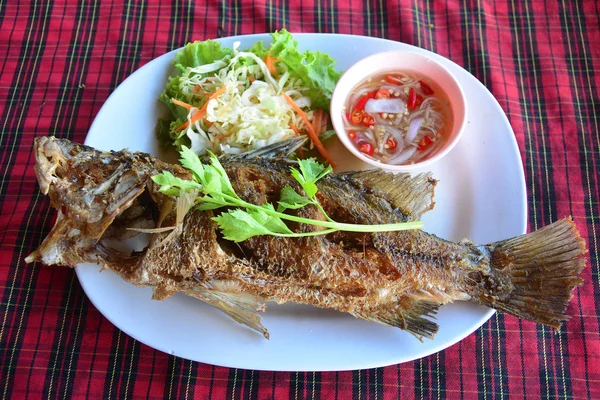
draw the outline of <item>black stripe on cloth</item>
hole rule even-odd
[[[230,11],[229,15],[227,19],[229,22],[226,32],[228,32],[228,36],[236,36],[240,34],[240,10],[242,7],[240,0],[233,0],[229,2],[231,4]],[[281,13],[285,12],[281,8]]]
[[[272,32],[279,29],[280,27],[279,6],[278,8],[277,0],[269,0],[267,3],[266,16],[267,32]]]
[[[320,372],[312,372],[310,381],[311,383],[308,393],[310,394],[310,398],[318,399],[321,398],[322,376],[323,374]]]
[[[241,388],[243,383],[242,379],[244,370],[239,369],[235,368],[230,368],[229,373],[226,392],[229,399],[234,399],[241,398],[240,396]]]
[[[372,36],[386,38],[389,36],[387,27],[388,21],[387,17],[388,9],[387,2],[380,0],[365,0],[363,3],[363,23],[364,31],[367,36]]]
[[[413,371],[414,377],[414,388],[415,398],[425,398],[428,391],[429,386],[428,372],[425,363],[425,359],[420,359],[413,362],[414,367]]]
[[[120,391],[120,398],[132,398],[134,394],[134,386],[138,373],[140,351],[141,343],[128,336],[127,337],[126,344],[124,349],[123,372],[121,376],[123,376]]]
[[[79,106],[84,95],[84,89],[83,84],[87,75],[89,56],[92,45],[92,38],[95,37],[98,8],[98,2],[93,0],[93,5],[91,6],[85,2],[78,3],[74,35],[69,46],[69,54],[61,81],[62,92],[59,94],[57,107],[55,107],[53,118],[54,124],[51,134],[55,136],[73,140],[74,135],[73,130],[73,122],[79,110]]]
[[[190,0],[178,0],[173,3],[171,8],[172,12],[172,24],[173,30],[170,50],[172,50],[183,46],[187,43],[192,40],[192,30],[194,19],[194,3]]]
[[[507,364],[505,355],[506,355],[505,329],[504,324],[504,313],[497,312],[489,319],[490,337],[490,345],[488,351],[490,355],[490,363],[493,367],[492,372],[493,384],[494,392],[502,397],[509,393]]]
[[[146,17],[146,9],[143,1],[139,3],[128,0],[123,6],[118,44],[117,59],[116,67],[113,71],[111,88],[114,89],[137,68],[140,55],[140,36],[144,26]]]
[[[103,85],[99,84],[102,74],[109,74],[105,70],[105,63],[107,62],[111,65],[113,65],[114,56],[111,52],[111,48],[114,44],[110,42],[111,29],[103,29],[102,25],[100,25],[100,29],[94,37],[94,42],[93,47],[102,46],[102,51],[99,60],[94,62],[100,63],[98,70],[102,72],[97,74],[96,82],[91,82],[93,88],[86,88],[86,96],[92,99],[92,107],[94,110],[98,110],[106,98],[98,93],[103,91]],[[107,11],[101,4],[97,19],[101,20],[103,14],[113,16],[114,14],[114,2],[110,2],[110,6]],[[80,135],[77,131],[75,134],[74,141],[83,142],[86,132]],[[104,36],[100,37],[99,32],[104,32]],[[93,117],[91,114],[90,119]]]
[[[525,119],[525,129],[533,139],[528,141],[525,155],[532,160],[525,166],[532,166],[536,169],[526,171],[526,177],[531,177],[529,184],[533,186],[531,192],[530,225],[534,230],[556,220],[556,197],[554,185],[553,166],[553,156],[549,143],[547,114],[543,111],[548,108],[544,100],[543,92],[538,90],[543,87],[544,82],[540,80],[543,75],[536,39],[539,35],[527,3],[520,3],[520,8],[517,12],[513,6],[513,12],[516,53],[517,54],[522,95],[522,112]],[[562,353],[558,349],[568,344],[566,335],[555,335],[549,327],[537,325],[539,363],[540,393],[541,397],[554,397],[572,391],[570,387],[566,387],[558,381],[558,376],[564,376],[569,373],[564,368]]]
[[[216,367],[214,365],[212,366],[211,367],[211,376],[209,384],[209,398],[212,398],[213,396],[214,381],[215,375],[215,371]],[[273,393],[274,391],[274,387],[275,381],[273,381]]]
[[[413,31],[413,35],[411,44],[415,45],[419,47],[424,47],[422,35],[423,30],[422,27],[421,15],[422,13],[421,9],[422,9],[420,2],[417,0],[412,3],[412,7],[411,11],[412,15]]]
[[[485,358],[487,355],[487,348],[485,345],[488,341],[490,321],[489,321],[475,331],[476,345],[475,349],[476,355],[477,384],[477,389],[479,394],[479,398],[484,400],[491,399],[491,393],[490,376],[492,372],[489,363]]]
[[[227,2],[219,2],[218,37],[236,36],[241,33],[241,22],[245,17],[242,13],[242,3],[238,0],[235,0]],[[253,19],[253,23],[257,23],[254,19],[255,15],[256,7],[252,7]],[[278,12],[276,8],[274,12]]]
[[[361,398],[362,394],[366,392],[368,388],[367,383],[367,375],[365,370],[357,370],[352,372],[352,398],[357,399]]]
[[[291,399],[304,398],[303,394],[305,386],[305,377],[303,372],[289,372],[289,398]]]
[[[14,266],[8,274],[1,300],[6,306],[2,315],[3,322],[0,339],[1,359],[0,392],[10,397],[17,372],[16,368],[23,342],[24,329],[23,325],[30,310],[33,292],[39,271],[36,269],[37,265],[26,265],[22,259],[32,248],[31,236],[28,232],[32,217],[38,225],[40,216],[38,204],[39,194],[30,199],[25,213],[27,217],[18,232],[10,264]],[[0,161],[2,179],[0,183],[0,210],[3,205],[9,185],[6,176],[12,169],[18,157],[14,150],[19,148],[23,135],[22,125],[27,107],[21,105],[29,104],[40,58],[44,48],[43,43],[47,34],[48,18],[52,8],[51,4],[38,5],[35,1],[31,6],[27,24],[29,28],[22,44],[19,58],[23,62],[18,65],[16,73],[11,83],[12,93],[3,110],[2,119],[2,129],[0,133],[0,148],[4,149]],[[6,237],[5,230],[3,242]]]
[[[446,376],[444,367],[445,363],[443,352],[440,352],[414,362],[414,383],[415,397],[422,398],[440,398],[446,391],[446,385],[445,380]]]
[[[50,363],[48,367],[44,384],[44,397],[51,398],[59,397],[61,392],[60,390],[63,378],[63,367],[66,351],[68,348],[70,336],[69,328],[73,321],[75,310],[73,306],[75,299],[81,296],[80,292],[81,290],[75,276],[74,270],[71,269],[67,270],[68,279],[63,280],[69,284],[63,289],[57,319],[58,323],[54,333],[54,338],[50,353]],[[52,277],[60,276],[60,274],[56,274]]]
[[[599,81],[588,54],[592,53],[590,42],[583,36],[586,32],[585,17],[581,4],[575,3],[566,3],[571,5],[571,10],[561,8],[561,24],[566,35],[572,32],[578,33],[573,37],[578,38],[571,43],[570,39],[564,41],[571,84],[572,94],[576,94],[574,103],[578,124],[578,128],[582,128],[581,134],[577,136],[579,147],[580,165],[586,167],[581,169],[581,176],[585,199],[584,204],[587,223],[587,238],[595,238],[600,227],[600,212],[598,206],[598,201],[594,193],[594,188],[598,189],[600,182],[600,91],[594,83]],[[600,309],[600,287],[598,270],[600,250],[595,240],[589,240],[588,244],[593,283],[594,303],[596,310]],[[595,313],[598,325],[600,325],[600,313]],[[600,24],[600,13],[596,16]],[[570,136],[564,140],[573,140]],[[593,47],[598,43],[591,43]]]
[[[150,373],[148,384],[148,388],[146,393],[146,397],[147,399],[151,397],[154,381],[154,380],[156,373],[156,368],[157,364],[156,360],[158,355],[163,356],[161,355],[163,354],[156,350],[153,350],[152,352],[151,350],[152,358]]]
[[[93,349],[97,349],[100,343],[100,339],[101,335],[100,331],[103,323],[110,323],[101,316],[97,320],[97,326],[92,326],[88,323],[85,327],[87,335],[91,335],[90,331],[95,333],[95,337]],[[96,361],[97,356],[97,352],[93,351],[91,355],[90,368],[87,375],[86,398],[90,398],[91,394],[92,384],[94,372],[94,368]],[[84,305],[87,310],[94,305],[89,304],[89,301],[86,296]],[[99,313],[97,310],[94,312]]]
[[[119,376],[115,377],[122,370],[121,355],[123,351],[122,343],[125,339],[126,335],[120,330],[115,328],[113,331],[110,349],[111,349],[108,359],[107,368],[107,375],[105,379],[103,398],[115,398],[118,396]]]
[[[464,28],[464,33],[462,42],[463,48],[462,52],[467,57],[465,68],[481,81],[484,85],[489,87],[489,78],[491,73],[489,55],[487,48],[487,40],[484,34],[487,27],[483,5],[478,2],[470,4],[465,0],[463,4],[465,8],[461,14],[461,24]]]
[[[177,386],[175,382],[175,377],[179,375],[180,370],[178,362],[179,358],[174,356],[167,356],[167,370],[165,376],[165,380],[162,397],[165,399],[177,398],[178,391]]]
[[[18,20],[18,12],[15,10],[13,14],[14,16],[13,20],[7,25],[13,25],[9,32],[5,29],[0,29],[0,40],[7,44],[9,43],[14,44],[16,40],[14,39],[15,31],[18,26],[17,22]],[[10,51],[7,49],[0,65],[0,81],[4,82],[6,78],[5,78],[4,74],[6,73],[5,67],[10,55]],[[5,12],[1,13],[0,18],[0,28],[4,28],[5,18],[7,14],[6,9],[10,6],[6,6],[4,10]],[[6,102],[2,104],[6,107]],[[11,7],[16,8],[16,5]]]
[[[464,372],[462,359],[463,361],[463,350],[462,341],[458,343],[458,360],[459,360],[458,364],[459,376],[459,387],[461,398],[461,399],[464,398],[464,385],[463,372]]]
[[[441,351],[441,352],[435,354],[435,365],[434,363],[435,371],[435,377],[436,375],[435,383],[436,397],[440,398],[445,395],[447,386],[446,385],[446,371],[445,367],[446,365],[446,361],[445,352]]]
[[[10,397],[13,387],[15,377],[17,377],[16,362],[19,358],[23,343],[25,328],[22,324],[31,310],[31,306],[41,266],[37,263],[26,265],[23,259],[25,254],[29,254],[34,248],[29,238],[27,226],[25,229],[20,229],[17,238],[17,243],[22,243],[20,251],[15,251],[11,260],[11,265],[15,266],[14,271],[14,278],[10,281],[10,276],[3,295],[2,303],[6,305],[4,309],[3,317],[7,321],[11,321],[7,324],[8,328],[0,339],[2,351],[0,382],[0,392]],[[40,226],[42,216],[48,217],[48,213],[38,212],[49,206],[49,201],[37,195],[28,205],[26,212],[30,221],[33,216],[32,226]],[[42,322],[48,305],[50,285],[46,294],[44,311],[42,313]],[[27,380],[31,383],[33,369],[29,369]],[[37,344],[43,332],[40,327]],[[33,354],[31,364],[32,366],[35,359]],[[54,270],[49,274],[54,277]]]
[[[197,383],[197,379],[199,372],[199,363],[187,360],[186,359],[185,364],[184,379],[185,377],[184,383],[185,387],[184,392],[184,398],[195,398],[195,390]]]
[[[419,20],[418,24],[420,28],[420,33],[422,37],[422,47],[433,52],[437,52],[437,48],[433,30],[432,30],[434,26],[433,21],[435,14],[431,13],[431,2],[425,2],[422,6],[416,16]]]
[[[243,398],[248,399],[258,399],[258,393],[259,385],[261,377],[261,372],[253,370],[245,370],[243,379],[244,383],[244,387]]]
[[[224,36],[223,31],[223,27],[221,23],[222,19],[223,17],[224,19],[225,12],[224,8],[225,6],[224,2],[219,2],[218,11],[219,19],[218,17],[217,27],[216,38],[220,38]]]
[[[2,209],[8,185],[7,173],[12,170],[22,138],[23,126],[27,118],[27,113],[30,109],[25,105],[29,105],[34,92],[35,80],[41,63],[40,59],[43,54],[45,40],[48,33],[49,16],[52,9],[52,4],[34,2],[31,6],[27,26],[29,27],[28,32],[24,37],[19,58],[22,62],[19,66],[11,83],[12,91],[0,117],[0,148],[5,150],[0,154],[1,177],[0,182],[0,209]]]
[[[72,398],[73,394],[75,378],[75,372],[78,359],[79,350],[82,344],[83,336],[82,332],[85,328],[85,319],[90,306],[91,305],[80,287],[75,284],[74,296],[71,303],[74,306],[69,306],[72,310],[73,317],[70,325],[68,325],[66,330],[68,334],[63,355],[59,361],[61,376],[58,381],[56,397],[68,398]]]
[[[369,388],[370,397],[379,399],[383,397],[383,368],[373,368],[368,370]]]
[[[339,31],[338,12],[334,4],[327,2],[322,2],[316,1],[315,6],[313,10],[313,18],[316,32],[323,33],[334,33]]]
[[[599,155],[600,150],[599,145],[600,96],[594,83],[597,79],[592,63],[588,56],[591,52],[589,41],[585,40],[586,27],[583,19],[585,14],[580,4],[562,1],[559,4],[559,19],[563,35],[566,39],[563,43],[569,78],[569,84],[572,97],[566,96],[573,102],[578,133],[577,137],[582,188],[584,193],[584,204],[587,238],[594,238],[600,226],[600,214],[593,190],[599,186],[600,174]],[[595,311],[600,309],[600,298],[598,270],[599,261],[598,257],[599,251],[594,240],[588,240],[588,244],[592,282],[585,285],[592,288],[594,307]],[[579,319],[583,354],[587,355],[589,350],[585,332],[586,326],[584,314],[580,295],[576,292],[577,304],[580,311]],[[589,376],[590,367],[588,357],[583,357],[585,372],[587,398],[594,397],[590,391]],[[566,144],[573,140],[573,136],[563,137]],[[600,326],[600,314],[596,312],[596,324]],[[570,386],[571,378],[565,383]],[[569,370],[570,362],[565,369]],[[570,203],[571,209],[574,204]]]
[[[17,243],[25,243],[25,249],[21,254],[28,254],[36,248],[46,236],[50,230],[54,214],[54,210],[50,206],[50,201],[48,197],[42,196],[36,186],[35,191],[33,206],[31,203],[24,215],[29,215],[27,225],[19,230],[19,235],[24,235],[17,238]],[[43,266],[39,264],[25,265],[22,259],[17,258],[13,261],[12,265],[21,265],[15,271],[25,269],[23,276],[29,277],[29,288],[25,288],[29,294],[36,291],[35,286],[32,288],[31,284],[38,281],[40,274],[50,274],[49,282],[54,282],[55,270],[40,270]],[[42,102],[33,131],[34,133],[41,132],[46,133],[50,128],[45,124],[40,124],[41,121],[40,116],[45,103]],[[45,320],[46,313],[49,309],[50,291],[53,285],[49,284],[46,292],[45,301],[45,305],[41,313],[41,321]],[[48,74],[48,79],[45,83],[39,82],[37,86],[43,87],[43,92],[40,93],[42,99],[47,98],[50,76]],[[24,187],[26,179],[22,179],[19,185],[20,186],[16,193],[31,193],[31,190]],[[31,361],[27,379],[28,385],[32,382],[32,375],[35,357],[31,357]],[[59,46],[55,46],[50,66],[50,70],[54,69],[57,51]],[[34,162],[34,156],[33,152],[29,151],[25,165],[32,165]],[[20,218],[14,209],[10,214],[9,226],[14,218]],[[37,337],[36,344],[40,344],[42,339],[43,329],[39,329]],[[39,227],[32,232],[28,232],[30,226],[35,227]],[[2,244],[6,238],[7,231],[4,232]],[[64,276],[67,271],[62,271],[57,274]],[[27,141],[31,140],[31,135],[26,134]],[[31,146],[31,143],[23,144],[21,141],[20,145]],[[30,223],[32,216],[34,219],[33,223]],[[15,207],[20,202],[16,201]],[[18,357],[18,353],[12,354]],[[52,11],[48,10],[45,12],[49,13]],[[8,385],[8,380],[4,380]],[[9,302],[8,299],[3,302]]]

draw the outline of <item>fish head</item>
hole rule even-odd
[[[73,266],[82,262],[97,262],[102,264],[107,258],[129,260],[139,255],[115,251],[107,247],[107,239],[124,239],[137,233],[128,229],[133,227],[152,228],[160,214],[159,208],[169,205],[166,197],[159,193],[152,180],[152,176],[166,170],[184,178],[188,174],[180,167],[166,164],[144,153],[121,151],[100,151],[87,146],[52,137],[41,137],[35,139],[34,150],[36,161],[35,170],[41,191],[49,196],[52,206],[58,210],[56,223],[42,245],[27,258],[28,262],[36,261],[51,265],[55,264]]]

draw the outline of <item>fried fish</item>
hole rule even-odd
[[[585,244],[571,219],[563,219],[530,234],[485,245],[477,245],[467,240],[456,243],[444,240],[420,230],[379,233],[357,233],[341,232],[298,238],[258,235],[237,244],[224,239],[211,218],[222,210],[202,211],[192,208],[184,196],[173,198],[160,193],[151,177],[166,170],[181,178],[190,178],[189,172],[178,165],[169,165],[145,153],[122,151],[103,152],[65,140],[43,137],[35,140],[36,172],[41,191],[50,196],[51,204],[58,212],[56,224],[37,250],[27,257],[25,261],[73,267],[79,263],[92,262],[112,270],[132,284],[153,287],[153,298],[162,300],[178,292],[200,299],[222,310],[235,320],[269,336],[257,313],[264,310],[266,301],[303,303],[348,313],[356,317],[403,329],[418,337],[432,338],[439,328],[433,317],[439,306],[458,300],[474,302],[526,319],[557,328],[567,319],[566,310],[574,288],[583,283],[579,275],[585,265]],[[434,206],[433,194],[436,181],[429,175],[392,174],[376,170],[327,175],[319,183],[318,201],[335,221],[359,224],[382,224],[417,220]],[[289,173],[291,163],[281,157],[297,148],[302,142],[293,140],[249,154],[228,157],[221,160],[235,190],[242,199],[257,205],[276,202],[283,186],[299,187]],[[125,253],[110,247],[110,242],[136,233],[136,229],[153,231],[144,251]],[[312,205],[291,211],[305,218],[322,218],[320,211]],[[305,224],[289,225],[296,232],[319,229]]]

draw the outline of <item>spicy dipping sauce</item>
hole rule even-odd
[[[411,164],[423,160],[443,147],[446,137],[446,129],[450,122],[451,114],[445,94],[440,90],[434,90],[432,83],[416,74],[400,72],[387,72],[365,79],[352,90],[345,103],[344,127],[349,137],[360,152],[383,163],[395,165]]]

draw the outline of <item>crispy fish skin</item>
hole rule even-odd
[[[179,291],[220,308],[237,321],[268,335],[256,313],[265,309],[263,301],[296,302],[347,312],[357,317],[404,329],[419,337],[433,337],[438,328],[431,318],[439,306],[457,300],[471,301],[557,328],[568,318],[565,313],[573,289],[583,282],[578,276],[585,265],[585,245],[571,219],[564,219],[530,234],[479,247],[468,241],[453,243],[419,230],[371,234],[340,232],[323,236],[296,238],[258,236],[237,244],[221,239],[211,211],[187,210],[183,196],[176,201],[159,193],[150,178],[165,169],[185,178],[187,173],[180,167],[166,164],[144,153],[102,152],[64,140],[38,137],[35,144],[37,177],[43,192],[50,195],[52,206],[60,210],[57,224],[42,244],[26,261],[73,266],[82,262],[95,262],[111,269],[133,284],[154,287],[154,299],[163,299]],[[328,176],[319,181],[318,198],[328,214],[336,221],[362,224],[391,223],[418,219],[433,206],[434,179],[427,175],[394,175],[379,171],[362,171]],[[255,204],[276,203],[282,188],[287,185],[298,188],[289,171],[290,163],[268,158],[233,157],[221,160],[235,190],[244,199]],[[108,249],[107,240],[122,234],[135,221],[144,221],[158,228],[173,227],[165,231],[154,233],[144,252],[125,254]],[[306,207],[296,211],[300,216],[321,218],[316,207]],[[290,226],[297,231],[312,230],[315,226]]]

